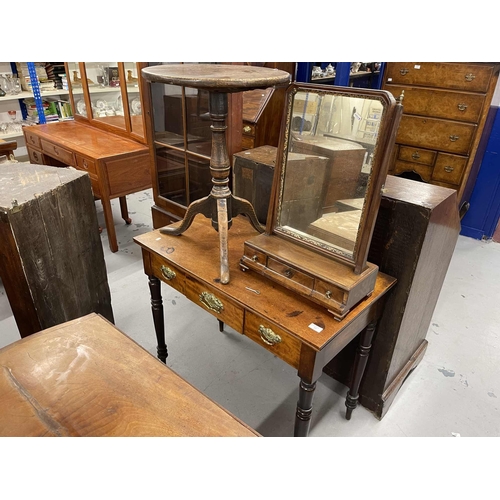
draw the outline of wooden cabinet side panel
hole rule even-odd
[[[147,189],[151,187],[150,159],[148,153],[143,154],[118,158],[114,159],[112,158],[105,161],[105,167],[109,184],[110,193],[110,197],[117,197],[136,192],[142,189]]]

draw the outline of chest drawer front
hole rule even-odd
[[[285,278],[289,279],[312,290],[313,286],[314,280],[311,276],[305,274],[292,267],[271,258],[268,258],[267,267]]]
[[[425,118],[413,116],[403,115],[397,135],[396,142],[407,145],[411,145],[428,149],[435,149],[447,152],[461,154],[468,154],[477,125],[442,120],[431,118]]]
[[[185,274],[175,266],[170,263],[167,263],[157,255],[152,254],[151,259],[152,267],[154,275],[184,295],[185,293]]]
[[[388,63],[385,81],[388,84],[403,84],[429,86],[441,88],[464,90],[474,92],[486,92],[488,88],[493,72],[493,66],[462,63],[439,63],[429,62],[425,63],[405,62],[396,62],[392,63]]]
[[[199,282],[188,276],[187,275],[185,286],[185,294],[187,298],[207,311],[220,320],[227,324],[238,332],[243,332],[243,324],[244,310],[240,305],[234,302],[224,294],[215,288]]]
[[[73,152],[43,139],[41,139],[41,146],[43,151],[50,156],[55,158],[71,166],[75,166],[75,162]]]
[[[89,159],[75,153],[77,169],[78,168],[88,172],[96,175],[97,174],[97,170],[95,162],[93,160]]]
[[[450,184],[459,185],[467,162],[467,158],[450,154],[440,153],[437,158],[436,164],[433,170],[432,179]]]
[[[243,333],[254,341],[268,350],[293,367],[298,369],[300,357],[301,344],[299,340],[293,337],[272,322],[248,310],[245,315],[245,321]]]
[[[437,153],[434,151],[430,151],[411,147],[401,146],[399,147],[398,158],[399,160],[417,163],[430,166],[434,165]]]
[[[442,118],[473,123],[478,123],[485,100],[485,95],[453,91],[434,89],[428,89],[413,87],[406,87],[387,85],[386,89],[396,97],[399,97],[404,89],[403,109],[405,114]]]
[[[40,140],[38,136],[32,133],[29,129],[31,127],[25,127],[23,128],[26,144],[29,145],[34,146],[38,148],[40,148]]]

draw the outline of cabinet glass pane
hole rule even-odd
[[[207,156],[211,156],[211,131],[210,127],[212,123],[210,119],[209,110],[209,91],[187,88],[185,89],[186,111],[187,145],[187,150]]]
[[[85,67],[92,109],[92,118],[96,120],[119,128],[126,129],[121,88],[122,83],[120,79],[117,62],[85,62]]]
[[[139,136],[144,137],[144,128],[142,114],[142,108],[139,90],[139,72],[135,62],[124,62],[124,66],[126,82],[127,95],[131,125],[131,131]]]
[[[88,116],[85,102],[84,97],[79,64],[78,62],[68,62],[68,73],[67,78],[71,87],[71,89],[74,101],[74,108],[73,113],[80,116],[87,117]]]

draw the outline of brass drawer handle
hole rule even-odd
[[[258,256],[257,255],[253,255],[251,260],[255,262],[259,261],[258,260]]]
[[[454,169],[454,167],[449,166],[445,166],[444,169],[446,172],[451,173]]]
[[[405,68],[401,68],[403,69],[400,69],[400,73],[403,77],[404,76],[409,73],[409,70]]]
[[[263,325],[259,325],[259,330],[260,336],[263,342],[267,344],[272,346],[282,342],[282,340],[280,336],[276,334],[269,328],[264,327]]]
[[[327,299],[330,299],[332,295],[332,293],[329,289],[328,291],[326,291],[325,295]]]
[[[250,126],[247,126],[243,127],[243,132],[248,133],[249,133],[253,130],[252,129]]]
[[[420,158],[420,156],[418,152],[419,151],[416,152],[412,154],[412,158],[416,160]]]
[[[217,313],[221,313],[224,308],[223,303],[214,295],[208,292],[204,291],[199,296],[201,303],[211,310]]]
[[[166,280],[171,280],[175,278],[176,277],[176,273],[172,270],[166,266],[162,265],[160,268],[161,272],[163,276]]]
[[[474,80],[475,79],[475,75],[471,73],[469,73],[465,75],[465,80],[468,82],[470,82]]]
[[[85,169],[88,169],[88,165],[86,160],[83,160],[82,164]]]
[[[451,135],[449,136],[450,140],[450,141],[455,142],[459,139],[459,136],[455,135]]]
[[[465,104],[461,103],[460,102],[457,106],[460,111],[464,111],[466,110],[468,106]]]

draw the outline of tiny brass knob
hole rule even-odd
[[[252,129],[251,128],[251,127],[247,125],[248,126],[243,127],[243,132],[248,133],[250,133]]]
[[[272,331],[270,328],[267,328],[262,325],[259,325],[259,333],[262,340],[265,343],[272,346],[282,342],[282,340],[280,336]]]
[[[332,293],[329,289],[328,291],[326,291],[325,295],[327,299],[330,299],[332,295]]]
[[[176,277],[176,273],[172,270],[166,266],[162,265],[160,268],[162,275],[166,280],[171,280],[175,278]]]
[[[451,135],[449,136],[450,140],[450,141],[455,142],[459,139],[459,136],[455,135]]]
[[[453,171],[454,169],[454,168],[450,166],[446,166],[445,165],[444,170],[449,173]]]
[[[252,257],[252,261],[256,262],[258,261],[258,257],[259,256],[255,255]]]
[[[292,270],[288,269],[286,270],[285,270],[283,274],[284,274],[285,277],[290,278],[292,277],[294,273],[293,272]]]
[[[420,156],[418,152],[418,151],[412,154],[412,158],[415,159],[415,160],[420,158]]]
[[[468,106],[465,104],[461,103],[460,102],[457,106],[460,111],[464,111],[466,110]]]

